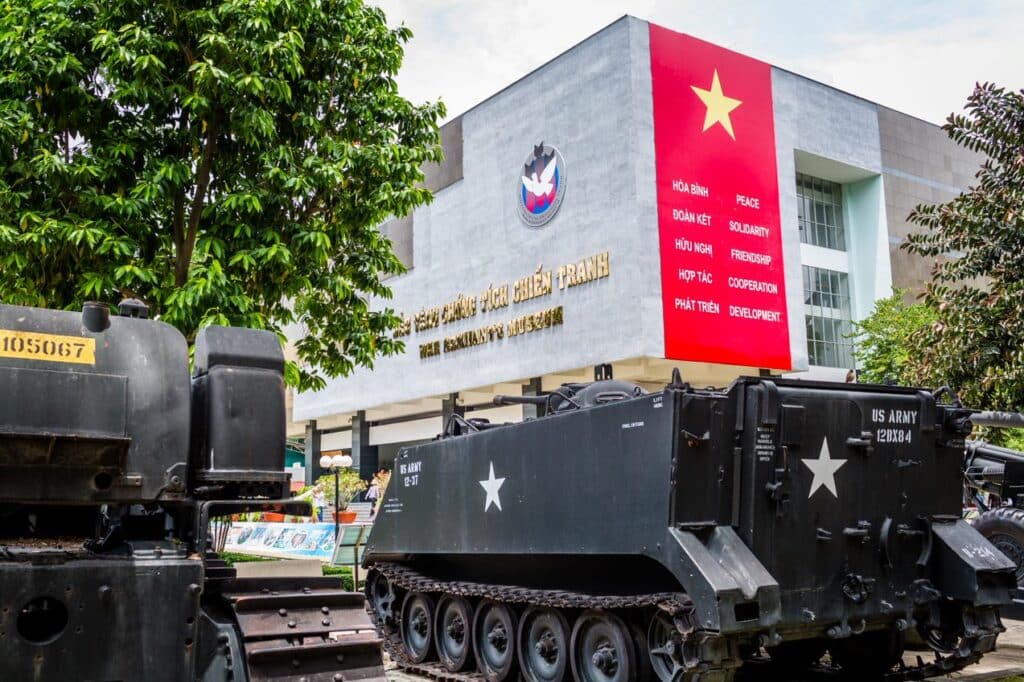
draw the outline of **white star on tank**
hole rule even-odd
[[[823,442],[819,457],[815,459],[804,459],[800,460],[813,472],[813,479],[808,496],[809,499],[822,485],[826,488],[838,499],[835,477],[835,473],[845,464],[847,460],[831,460],[827,439],[823,439]]]
[[[493,462],[490,462],[489,475],[488,480],[478,481],[486,492],[485,507],[485,513],[493,503],[499,511],[502,511],[501,500],[500,501],[499,491],[506,478],[495,478],[494,471]]]

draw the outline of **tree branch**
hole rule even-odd
[[[196,240],[207,191],[211,180],[213,161],[216,151],[220,122],[220,116],[216,111],[207,126],[206,135],[207,139],[200,165],[197,171],[195,191],[191,204],[187,227],[178,257],[175,272],[175,281],[177,286],[183,286],[186,281]]]

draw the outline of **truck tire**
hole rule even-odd
[[[994,546],[1005,554],[1017,567],[1016,575],[1018,587],[1024,587],[1024,509],[1007,506],[989,510],[982,513],[973,523],[975,529],[990,541]]]

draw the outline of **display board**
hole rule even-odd
[[[651,24],[650,38],[665,355],[669,359],[733,364],[787,370],[792,368],[786,301],[770,65],[688,36]]]
[[[228,533],[225,550],[231,552],[281,558],[318,558],[324,561],[330,561],[335,549],[335,525],[331,523],[242,522],[234,522]]]

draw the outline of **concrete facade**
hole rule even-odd
[[[674,365],[693,383],[723,385],[740,374],[758,372],[758,368],[665,361],[649,32],[649,24],[627,16],[443,126],[444,164],[426,170],[426,185],[435,192],[433,203],[381,227],[410,271],[388,279],[394,295],[389,304],[412,321],[404,355],[378,360],[373,371],[358,370],[345,379],[329,381],[325,391],[295,397],[294,420],[318,422],[324,450],[380,446],[380,464],[386,465],[389,444],[429,438],[443,429],[443,410],[504,421],[523,418],[521,407],[489,407],[493,394],[549,391],[563,381],[592,380],[593,366],[611,362],[616,375],[652,388],[665,381]],[[849,367],[808,367],[803,266],[841,272],[848,280],[853,320],[864,318],[893,285],[920,289],[928,264],[898,249],[911,227],[905,220],[914,204],[947,200],[969,183],[979,159],[957,148],[934,126],[789,72],[772,67],[771,75],[790,339],[797,376],[843,380]],[[564,158],[565,195],[557,216],[540,229],[527,228],[517,213],[520,170],[534,147],[542,142],[557,148]],[[840,184],[846,249],[821,248],[803,241],[798,224],[797,173]],[[507,331],[514,318],[562,307],[562,324],[435,354],[421,352],[429,343],[499,324]],[[416,314],[507,283],[509,304],[417,330]],[[607,252],[611,273],[579,286],[559,288],[557,268]],[[522,302],[513,301],[512,284],[539,270],[554,273],[553,291]],[[351,421],[359,413],[360,434],[353,439]]]
[[[917,205],[942,203],[951,200],[970,184],[984,157],[953,144],[941,128],[894,110],[879,106],[878,111],[887,213],[889,217],[889,252],[892,265],[894,286],[908,290],[910,299],[923,290],[923,283],[930,280],[933,261],[906,252],[900,246],[908,235],[920,229],[906,219]]]
[[[656,256],[657,232],[653,184],[636,170],[653,173],[653,139],[638,130],[637,119],[650,119],[650,69],[644,70],[646,25],[634,20],[618,22],[462,116],[457,122],[462,134],[461,165],[457,146],[448,146],[445,164],[460,165],[464,177],[437,191],[432,203],[414,213],[410,272],[389,280],[395,307],[407,315],[466,296],[475,296],[488,286],[514,282],[531,274],[609,252],[611,276],[538,298],[454,322],[408,336],[406,355],[379,360],[374,371],[359,370],[345,380],[331,381],[322,393],[296,398],[295,418],[303,419],[547,374],[569,368],[661,353],[660,278]],[[515,200],[522,164],[537,143],[555,144],[566,160],[566,198],[556,218],[541,229],[525,228],[517,213]],[[417,348],[421,343],[562,305],[565,323],[559,329],[513,337],[421,360]],[[647,92],[647,106],[635,96],[636,92]],[[532,358],[528,372],[524,374],[523,357]]]

